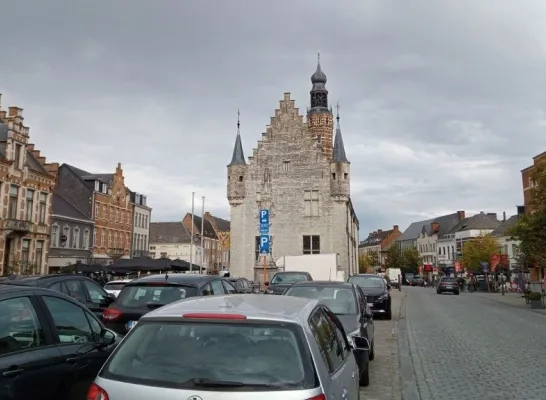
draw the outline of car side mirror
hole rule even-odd
[[[365,310],[363,314],[364,318],[367,319],[371,319],[373,317],[373,313],[369,310]]]
[[[367,338],[360,336],[353,336],[352,338],[353,342],[353,346],[352,346],[354,350],[367,351],[369,351],[371,348],[369,340]]]
[[[104,298],[104,303],[109,304],[113,303],[116,299],[116,297],[115,295],[111,293],[107,293],[105,297]]]
[[[117,334],[113,331],[105,328],[100,332],[99,345],[102,347],[106,347],[111,345],[115,343],[117,339]]]

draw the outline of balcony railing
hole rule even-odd
[[[5,219],[4,222],[3,226],[4,230],[10,230],[15,233],[21,234],[25,234],[31,231],[31,223],[27,221],[14,219]]]

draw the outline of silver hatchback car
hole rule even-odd
[[[353,347],[348,341],[341,324],[332,312],[316,300],[285,296],[246,295],[237,295],[191,298],[170,304],[143,316],[106,362],[88,393],[88,400],[240,400],[244,399],[261,400],[304,400],[359,400],[358,368],[353,353],[354,346],[369,351],[369,343],[366,338],[353,338]]]

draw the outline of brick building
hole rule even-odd
[[[47,258],[51,220],[52,195],[59,167],[58,163],[49,163],[29,141],[29,128],[23,124],[23,109],[16,107],[9,107],[7,112],[0,108],[0,205],[0,275],[12,273],[47,273]]]
[[[535,167],[538,163],[546,161],[546,152],[542,152],[544,153],[539,154],[533,158],[533,165],[526,168],[521,171],[522,178],[522,182],[524,205],[524,209],[525,213],[531,213],[532,211],[531,201],[532,195],[532,189],[536,183],[533,182],[532,175]]]
[[[368,255],[372,256],[373,260],[377,265],[372,266],[378,269],[384,269],[386,264],[387,254],[388,250],[402,234],[398,225],[394,225],[392,230],[385,230],[379,229],[373,232],[370,232],[367,238],[358,245],[359,256]]]
[[[258,209],[270,209],[270,257],[266,261],[270,275],[275,272],[274,263],[285,255],[328,253],[338,253],[341,269],[347,273],[358,272],[358,220],[354,211],[350,194],[350,163],[346,156],[339,121],[332,146],[333,126],[333,116],[328,104],[328,92],[325,86],[327,79],[319,64],[311,79],[313,86],[310,92],[311,107],[307,111],[307,124],[287,92],[284,97],[253,152],[246,163],[243,151],[239,126],[232,158],[227,168],[227,195],[230,206],[230,270],[234,275],[241,276],[257,281],[263,279],[263,264],[259,257],[259,234]]]
[[[60,166],[57,192],[67,201],[86,217],[94,220],[94,227],[90,262],[106,264],[117,258],[129,258],[131,246],[131,235],[133,227],[133,206],[130,200],[130,192],[125,185],[123,173],[120,162],[113,173],[91,173],[67,164]]]
[[[220,218],[213,216],[208,212],[205,212],[205,219],[210,222],[215,232],[218,239],[217,253],[217,267],[221,270],[229,270],[230,254],[230,232],[231,226],[230,221]]]

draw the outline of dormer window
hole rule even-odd
[[[135,196],[135,202],[136,204],[140,204],[140,194],[136,193]]]
[[[146,196],[142,196],[142,199],[141,204],[144,206],[146,206],[146,200],[147,200]]]
[[[103,183],[102,184],[102,193],[106,194],[107,192],[107,184]]]
[[[100,183],[99,181],[95,181],[94,184],[94,189],[96,192],[100,191]]]

